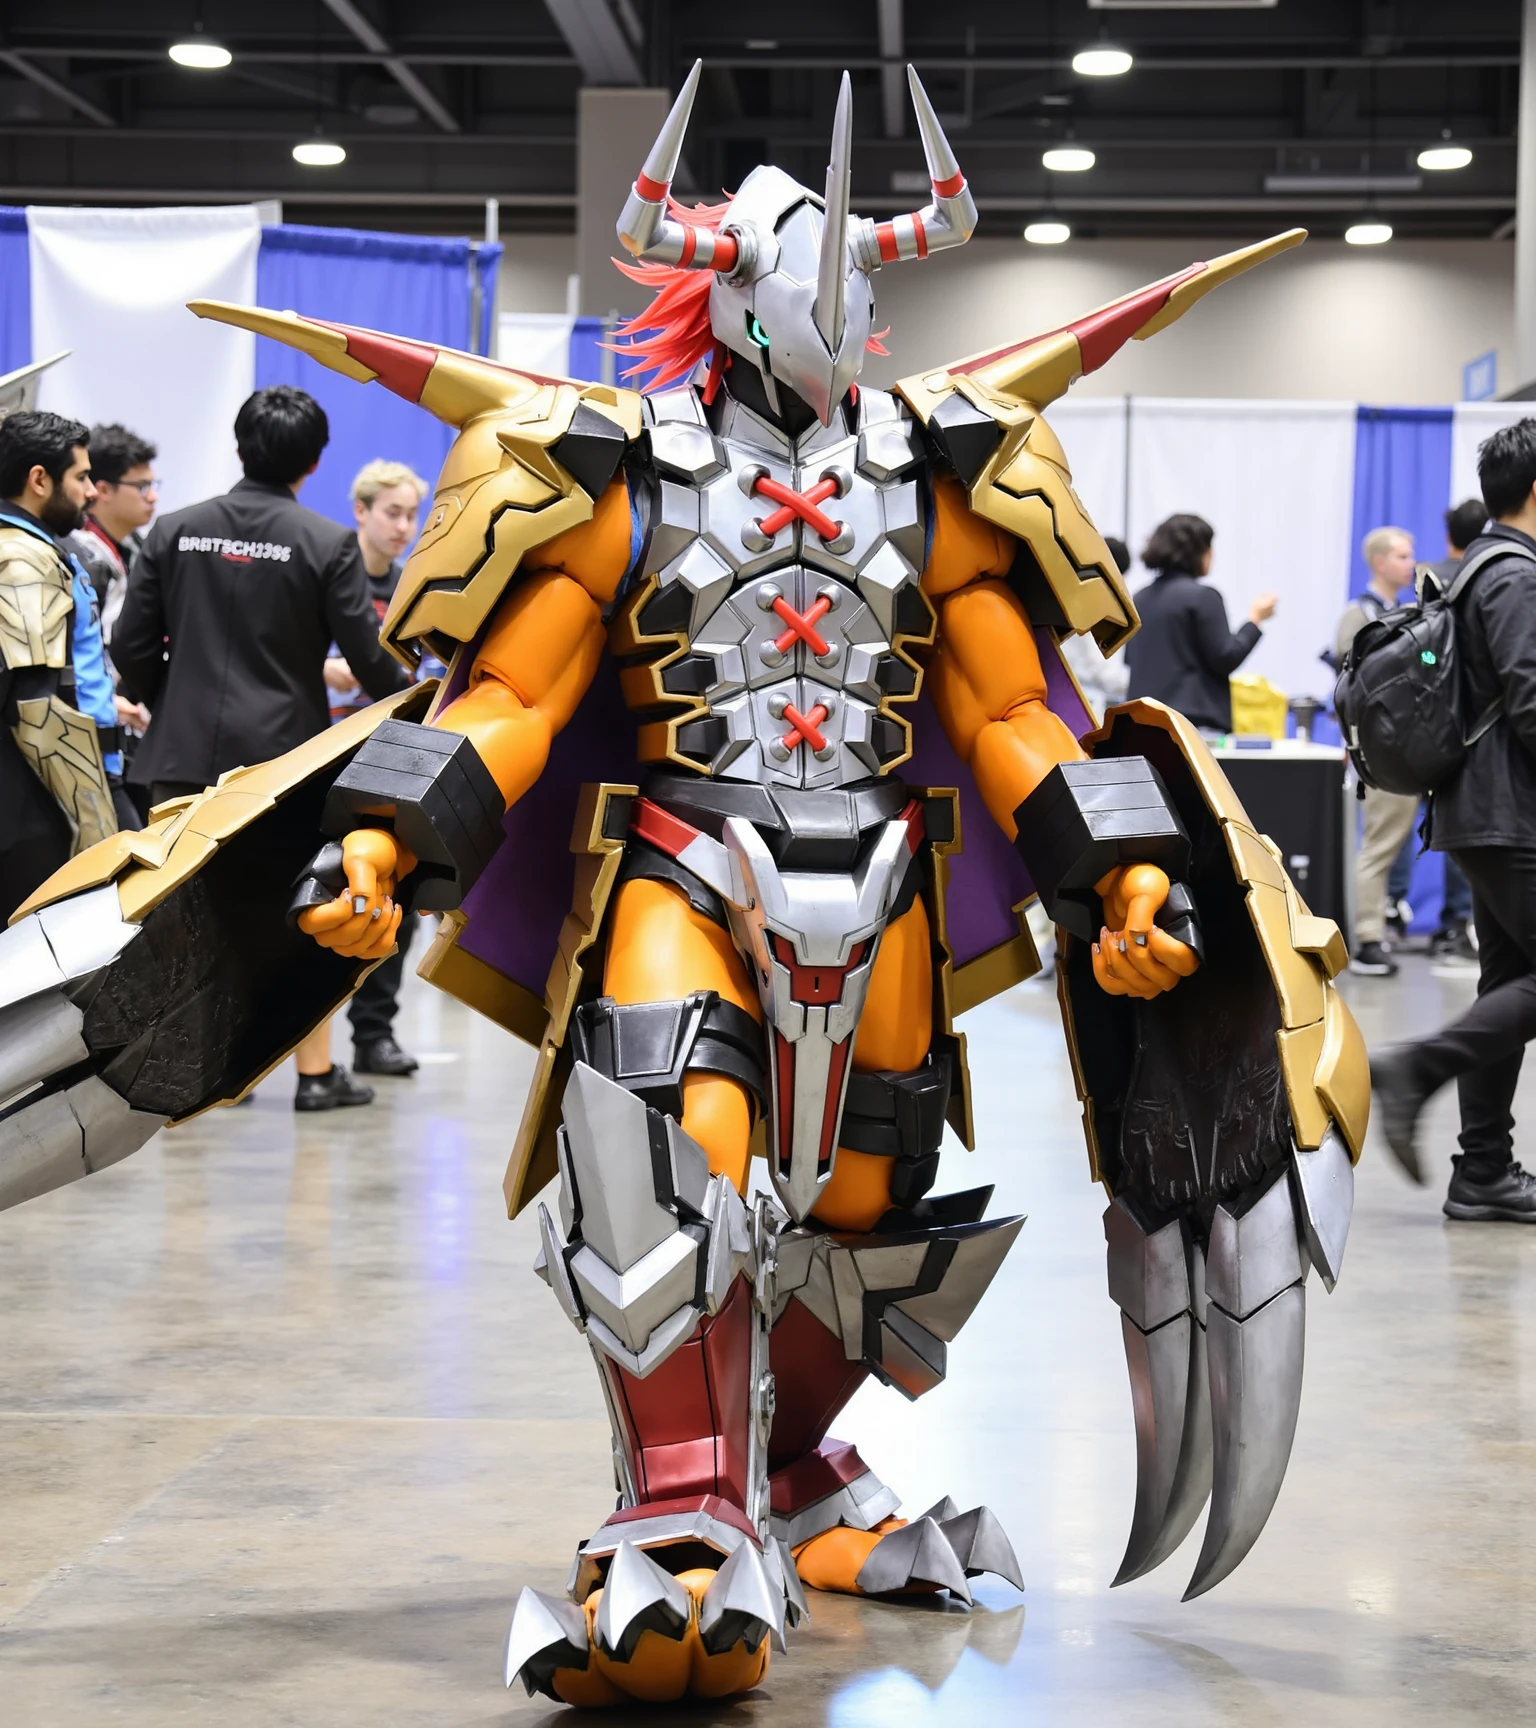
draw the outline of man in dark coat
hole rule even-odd
[[[368,694],[378,700],[404,685],[404,672],[379,645],[378,624],[356,535],[298,504],[296,494],[328,442],[327,416],[311,396],[290,386],[272,386],[249,397],[235,420],[236,443],[245,477],[228,493],[159,518],[133,567],[111,642],[123,693],[149,707],[152,717],[129,774],[156,802],[200,791],[230,769],[268,761],[324,731],[331,724],[324,666],[333,641]],[[374,1095],[329,1060],[329,1024],[299,1046],[297,1108],[307,1111],[369,1102]]]

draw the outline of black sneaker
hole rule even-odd
[[[364,1042],[354,1041],[354,1068],[355,1072],[400,1077],[406,1077],[417,1071],[419,1064],[416,1058],[401,1048],[391,1035]]]
[[[1366,942],[1361,944],[1350,960],[1349,967],[1350,971],[1361,975],[1387,977],[1397,974],[1398,965],[1389,955],[1381,942]]]
[[[1457,1156],[1452,1159],[1455,1167],[1443,1208],[1446,1217],[1466,1221],[1504,1221],[1520,1223],[1536,1223],[1536,1177],[1525,1171],[1517,1161],[1509,1163],[1496,1176],[1484,1181],[1471,1180],[1463,1172],[1464,1158]]]
[[[1406,900],[1388,901],[1385,917],[1387,933],[1396,940],[1401,941],[1406,940],[1412,921],[1412,908]]]
[[[1412,1045],[1384,1049],[1372,1054],[1369,1061],[1372,1096],[1372,1114],[1396,1160],[1415,1183],[1423,1185],[1425,1181],[1416,1147],[1416,1122],[1434,1089],[1425,1085],[1418,1072]]]
[[[327,1073],[322,1075],[299,1075],[294,1102],[294,1111],[309,1112],[367,1105],[374,1100],[373,1088],[356,1085],[345,1067],[333,1064]]]
[[[1437,958],[1476,963],[1478,955],[1475,933],[1470,924],[1458,921],[1441,929],[1431,938],[1430,949],[1431,955]]]

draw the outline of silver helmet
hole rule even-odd
[[[921,82],[909,65],[908,78],[932,188],[932,200],[919,210],[877,223],[850,214],[851,84],[845,72],[837,103],[824,199],[774,167],[755,167],[732,198],[717,230],[693,224],[668,209],[668,197],[702,68],[696,61],[647,159],[617,224],[618,240],[637,260],[716,272],[709,299],[713,335],[725,348],[760,369],[769,404],[777,406],[777,382],[811,406],[825,425],[861,371],[875,308],[870,277],[883,263],[920,257],[968,241],[977,221],[974,201]]]

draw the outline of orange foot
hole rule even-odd
[[[793,1551],[802,1583],[822,1590],[866,1595],[917,1594],[946,1589],[968,1603],[972,1602],[967,1579],[991,1571],[1024,1589],[1015,1553],[996,1517],[984,1506],[961,1515],[948,1496],[914,1522],[890,1517],[866,1532],[840,1525],[806,1541]]]
[[[719,1699],[743,1693],[760,1684],[768,1668],[770,1640],[782,1648],[786,1618],[798,1619],[796,1593],[787,1599],[784,1582],[751,1542],[743,1542],[717,1571],[702,1567],[672,1575],[632,1544],[620,1543],[602,1585],[581,1606],[525,1588],[515,1609],[507,1650],[506,1685],[521,1677],[530,1696],[536,1690],[565,1703],[586,1708],[610,1707],[631,1701],[672,1702],[687,1697]]]

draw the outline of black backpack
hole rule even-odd
[[[1454,610],[1456,601],[1481,569],[1497,559],[1513,556],[1536,563],[1510,542],[1500,540],[1484,546],[1464,558],[1448,588],[1443,590],[1427,569],[1420,572],[1417,603],[1389,610],[1362,626],[1346,654],[1335,691],[1335,708],[1348,752],[1363,785],[1398,794],[1423,795],[1441,786],[1461,763],[1468,747],[1494,724],[1502,710],[1502,695],[1474,718],[1467,717]]]

